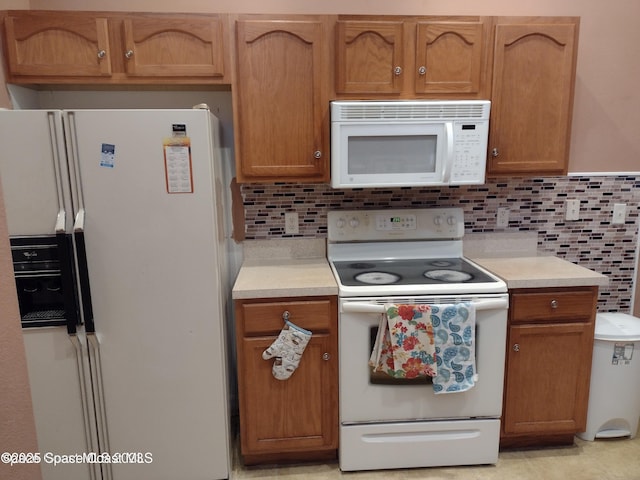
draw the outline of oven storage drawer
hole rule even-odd
[[[499,419],[469,419],[467,420],[416,422],[379,423],[342,426],[340,436],[341,453],[340,458],[340,470],[347,471],[463,465],[494,464],[498,461],[498,448],[500,424]]]
[[[592,286],[581,289],[573,287],[568,289],[557,288],[551,289],[517,290],[512,293],[510,301],[510,323],[514,324],[538,322],[550,323],[559,322],[589,322],[592,318],[595,306]]]
[[[336,304],[327,298],[308,300],[278,298],[277,301],[269,300],[252,300],[248,302],[239,302],[242,313],[241,317],[243,324],[241,328],[246,336],[275,335],[284,327],[284,320],[283,316],[287,316],[285,312],[288,312],[288,319],[296,325],[315,333],[329,331],[331,327],[330,320],[335,316]]]

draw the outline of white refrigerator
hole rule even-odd
[[[73,283],[77,318],[70,314],[63,325],[23,328],[43,476],[44,480],[210,480],[230,477],[229,417],[225,321],[230,291],[225,252],[224,190],[217,118],[207,110],[0,110],[0,172],[11,238],[49,235],[68,243],[70,272],[65,277]]]

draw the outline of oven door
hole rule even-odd
[[[477,417],[500,418],[502,405],[508,294],[463,296],[441,298],[428,297],[414,298],[364,298],[340,299],[339,339],[340,371],[340,415],[342,424],[369,422],[446,419]],[[381,315],[382,307],[385,303],[408,304],[425,303],[434,304],[472,302],[476,305],[476,369],[478,377],[473,388],[463,392],[440,394],[435,394],[431,383],[424,379],[410,384],[390,381],[384,382],[374,378],[368,363]]]

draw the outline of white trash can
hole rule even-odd
[[[634,438],[637,432],[640,415],[640,319],[624,313],[599,313],[596,317],[589,403],[588,408],[586,431],[578,434],[580,439],[592,441],[596,438],[629,437]]]

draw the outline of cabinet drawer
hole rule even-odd
[[[315,299],[314,300],[262,302],[238,302],[237,307],[241,324],[237,326],[247,335],[268,335],[277,334],[284,325],[283,315],[285,311],[289,311],[289,320],[296,325],[314,332],[331,330],[332,319],[336,316],[337,308],[336,301],[329,298]]]
[[[576,291],[548,291],[537,293],[512,293],[510,308],[511,308],[510,321],[513,323],[573,321],[578,322],[589,322],[594,318],[595,310],[596,294],[591,289]]]

